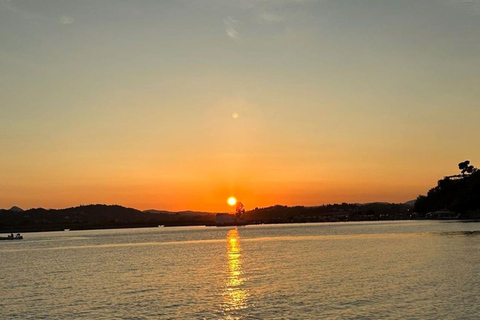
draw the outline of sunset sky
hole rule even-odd
[[[480,0],[392,1],[237,0],[87,1],[0,0],[0,209],[13,206],[57,208],[96,203],[117,204],[143,209],[228,211],[227,197],[235,196],[249,209],[277,204],[309,206],[337,202],[407,201],[427,192],[444,175],[458,173],[457,162],[468,159],[480,167]]]

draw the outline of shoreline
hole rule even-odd
[[[66,232],[77,231],[100,230],[123,229],[161,228],[190,227],[213,227],[220,228],[231,227],[233,226],[228,226],[200,223],[176,223],[172,224],[168,224],[160,225],[156,224],[124,225],[97,225],[77,227],[70,226],[69,228],[65,227],[56,226],[41,228],[10,228],[0,229],[0,234],[7,233],[26,233],[49,232]],[[306,221],[302,222],[298,221],[294,222],[283,221],[259,223],[247,223],[243,226],[272,225],[289,224],[295,225],[296,224],[318,224],[329,223],[333,224],[355,222],[380,222],[403,221],[428,221],[461,222],[465,223],[472,222],[479,222],[480,219],[437,219],[415,218],[410,219],[394,219],[356,220],[334,221]]]

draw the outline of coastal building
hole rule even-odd
[[[427,218],[438,219],[457,219],[459,218],[459,214],[445,209],[444,210],[440,210],[433,212],[428,212],[426,215]]]
[[[217,214],[216,217],[216,225],[219,226],[235,226],[244,225],[246,224],[245,215],[245,211],[244,206],[241,202],[237,202],[235,214]]]
[[[216,224],[219,225],[234,225],[237,223],[237,219],[235,215],[231,214],[217,214],[216,217]]]

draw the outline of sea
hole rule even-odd
[[[436,319],[480,319],[480,223],[456,221],[392,221],[269,225],[252,225],[240,227],[178,227],[25,233],[23,241],[0,241],[0,319],[277,319]]]

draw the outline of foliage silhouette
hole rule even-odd
[[[458,163],[458,167],[461,171],[461,175],[446,176],[444,179],[439,180],[437,186],[429,190],[426,196],[421,195],[417,199],[414,206],[415,211],[424,216],[428,213],[444,209],[450,210],[461,214],[460,218],[475,218],[480,217],[480,171],[471,164],[469,160]]]

